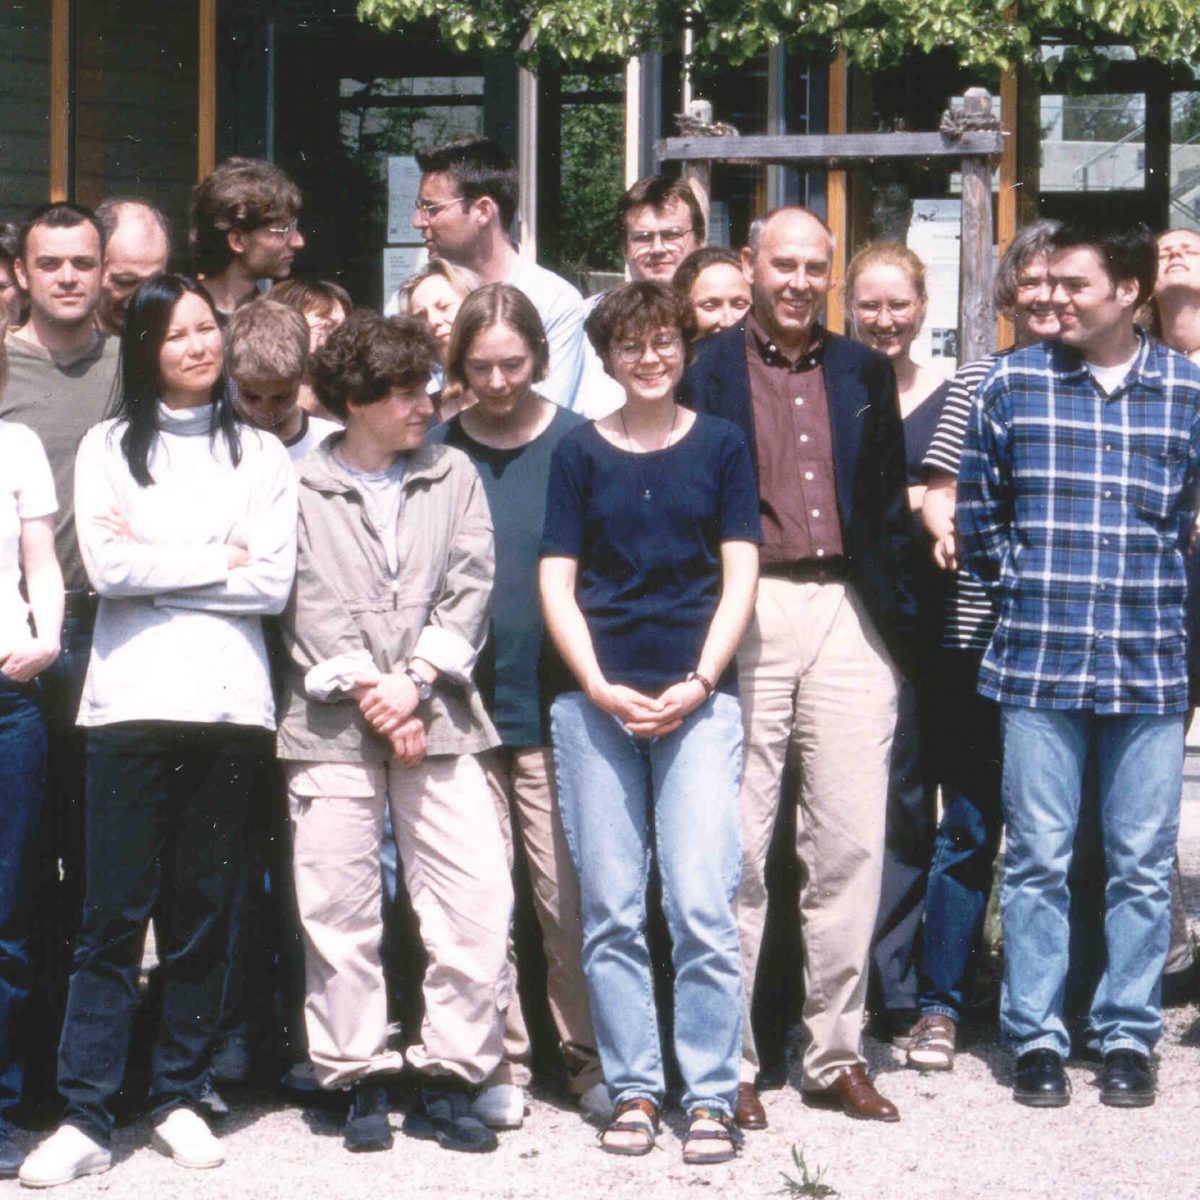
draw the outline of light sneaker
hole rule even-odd
[[[19,1170],[18,1177],[23,1186],[34,1188],[47,1188],[60,1185],[81,1177],[105,1172],[111,1167],[111,1152],[74,1126],[64,1124],[27,1157]]]
[[[152,1145],[180,1166],[192,1169],[208,1169],[220,1166],[225,1161],[220,1143],[199,1115],[187,1107],[178,1107],[171,1110],[152,1130]]]
[[[598,1125],[607,1125],[613,1115],[614,1107],[606,1084],[602,1081],[593,1085],[580,1094],[578,1101],[581,1113],[586,1121]]]
[[[482,1087],[472,1103],[472,1110],[477,1118],[490,1128],[504,1130],[518,1129],[522,1126],[526,1109],[523,1088],[513,1084],[502,1083]]]
[[[906,1065],[921,1071],[948,1071],[953,1068],[956,1049],[956,1023],[950,1018],[941,1014],[926,1014],[921,1017],[913,1028],[911,1039],[906,1054]]]

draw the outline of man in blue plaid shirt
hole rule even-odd
[[[1071,1096],[1063,1065],[1070,1044],[1061,1009],[1068,950],[1068,875],[1086,765],[1093,765],[1097,782],[1083,802],[1097,803],[1109,873],[1105,902],[1106,970],[1093,999],[1091,1018],[1104,1054],[1101,1102],[1123,1108],[1152,1104],[1156,1093],[1149,1057],[1162,1029],[1159,982],[1169,937],[1169,877],[1178,829],[1187,700],[1184,561],[1194,520],[1200,464],[1200,368],[1150,339],[1134,326],[1133,313],[1153,292],[1157,255],[1150,231],[1064,225],[1051,240],[1050,274],[1061,339],[1016,352],[998,362],[976,397],[963,449],[957,507],[962,562],[993,591],[1001,614],[979,675],[979,692],[1001,704],[1004,749],[1003,800],[1008,844],[1001,900],[1006,961],[1001,1001],[1001,1029],[1017,1054],[1014,1100],[1041,1108],[1065,1105]]]

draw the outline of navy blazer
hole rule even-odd
[[[903,431],[893,370],[886,357],[852,340],[827,333],[822,359],[830,420],[836,491],[850,581],[900,669],[912,674],[915,613],[912,573],[911,515],[908,508]],[[746,335],[744,323],[701,340],[683,385],[681,400],[695,410],[732,420],[745,431],[757,471],[757,446],[746,354]]]

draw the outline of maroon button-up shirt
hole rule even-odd
[[[755,427],[763,537],[762,558],[763,566],[825,561],[843,555],[843,540],[836,498],[832,440],[823,370],[824,331],[818,326],[807,352],[794,362],[787,358],[751,314],[745,325],[747,361]]]

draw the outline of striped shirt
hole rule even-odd
[[[921,465],[926,469],[956,476],[973,397],[999,356],[993,355],[963,365],[949,382],[948,392],[934,433]],[[947,649],[968,649],[984,651],[989,643],[995,623],[995,610],[985,587],[965,570],[955,571],[946,590],[941,645]]]
[[[1015,352],[998,362],[979,391],[966,432],[958,484],[959,543],[963,564],[987,583],[998,601],[1000,617],[979,672],[980,694],[1015,706],[1094,711],[1098,715],[1181,712],[1187,708],[1185,552],[1193,521],[1200,468],[1200,367],[1140,334],[1138,354],[1122,385],[1106,396],[1076,352],[1051,342]]]

